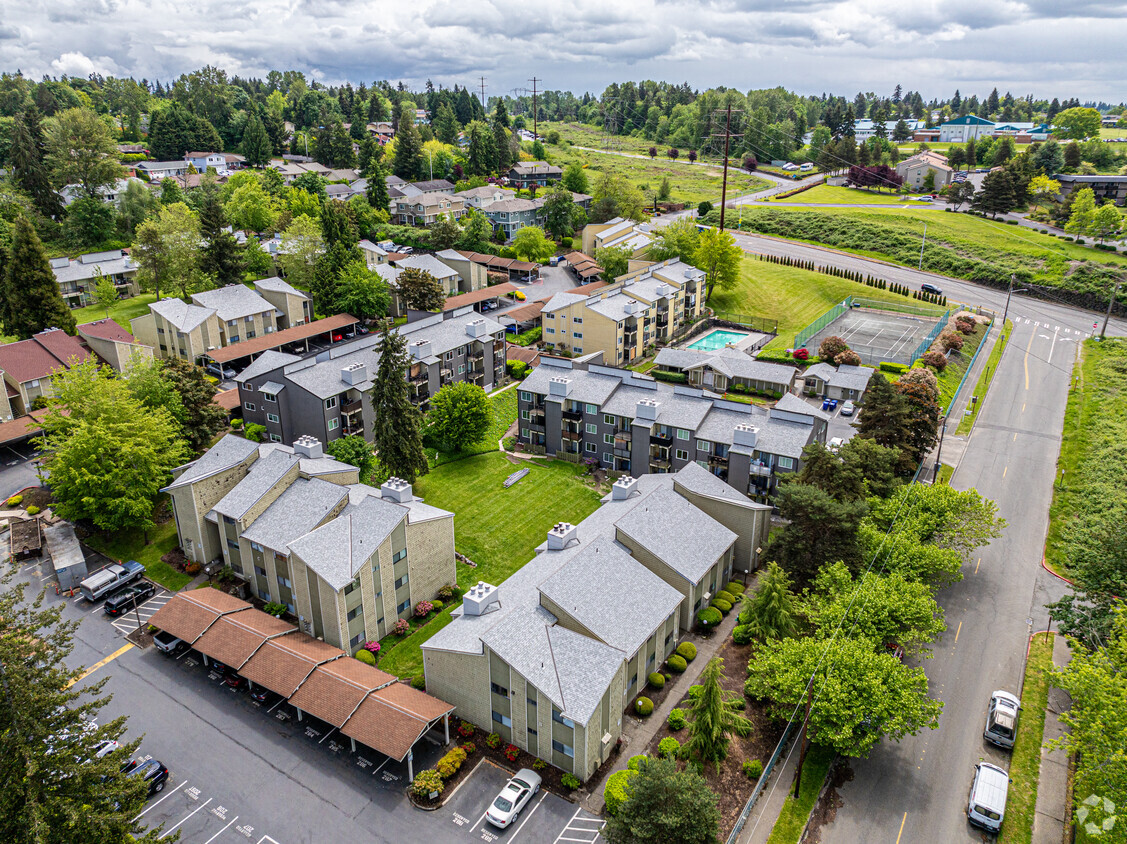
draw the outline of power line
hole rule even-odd
[[[536,88],[537,82],[543,80],[538,80],[535,76],[528,81],[531,81],[533,86],[532,91],[533,103],[534,139],[539,140],[538,127],[537,89]]]

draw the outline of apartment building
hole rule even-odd
[[[480,583],[466,593],[453,621],[422,645],[427,689],[456,705],[458,714],[581,779],[588,779],[609,755],[622,731],[622,712],[647,685],[647,677],[669,656],[701,607],[734,576],[736,557],[766,540],[771,508],[755,504],[691,462],[677,475],[620,478],[597,511],[577,525],[559,523],[550,530],[534,558],[499,586]]]
[[[635,372],[586,361],[542,357],[539,367],[518,387],[519,440],[531,449],[577,461],[590,459],[609,471],[640,475],[678,472],[690,463],[697,463],[744,495],[766,497],[772,493],[780,477],[801,470],[803,449],[812,442],[825,442],[829,415],[788,392],[770,409],[722,399],[697,387],[666,384]]]
[[[95,288],[101,279],[109,280],[113,284],[119,298],[129,298],[138,294],[137,267],[129,256],[120,249],[101,252],[88,253],[73,259],[65,256],[53,259],[49,262],[64,300],[69,308],[73,309],[87,306],[95,302]]]
[[[670,341],[679,328],[699,317],[704,304],[704,273],[676,258],[640,268],[589,295],[570,292],[556,293],[544,306],[541,312],[542,340],[558,350],[574,354],[586,354],[601,351],[606,362],[626,365],[642,355],[649,346]]]
[[[459,197],[450,193],[426,192],[411,196],[402,196],[391,200],[392,221],[400,225],[419,226],[430,226],[441,217],[457,220],[466,213],[464,201]]]
[[[92,357],[90,352],[78,339],[57,328],[51,328],[38,333],[26,340],[0,345],[0,377],[3,381],[4,394],[0,402],[0,415],[5,420],[10,420],[30,413],[37,398],[51,396],[51,377],[53,373],[69,369],[74,365],[85,362]]]
[[[653,237],[649,232],[642,230],[640,225],[631,220],[617,217],[603,223],[589,224],[584,227],[581,237],[582,243],[582,252],[594,257],[597,249],[608,247],[629,247],[632,257],[637,258],[643,256],[651,244]]]
[[[192,561],[228,565],[260,600],[285,604],[304,632],[350,652],[390,632],[397,619],[410,617],[415,603],[434,597],[441,585],[455,581],[453,514],[420,501],[406,482],[392,477],[379,489],[358,482],[358,469],[324,456],[320,441],[302,437],[291,447],[270,443],[260,445],[229,434],[198,459],[176,470],[173,482],[164,490],[170,494],[181,546]]]
[[[372,333],[305,358],[274,351],[265,352],[236,377],[244,422],[265,425],[270,441],[290,443],[305,435],[327,442],[342,436],[358,434],[371,441],[374,419],[370,392],[379,364],[379,336]],[[490,391],[505,379],[505,331],[500,324],[475,312],[470,306],[411,322],[394,329],[406,338],[411,362],[407,375],[412,402],[426,411],[431,397],[447,384],[468,381]]]

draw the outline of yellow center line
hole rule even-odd
[[[1005,478],[1008,471],[1008,466],[1006,467],[1004,467],[1003,476],[1003,478]]]
[[[68,688],[81,681],[99,669],[134,647],[132,644],[126,644],[110,655],[91,666],[85,671],[65,686],[64,688]]]
[[[975,570],[975,574],[977,574],[979,567],[981,563],[981,557],[979,557],[977,561]]]
[[[961,626],[962,622],[960,620],[957,630],[954,642],[957,643],[961,630]]]
[[[1033,340],[1036,335],[1036,330],[1031,334],[1025,355],[1024,361],[1025,383],[1025,389],[1029,390],[1029,369],[1028,364],[1029,354]]]
[[[1013,441],[1015,441],[1016,443],[1017,433],[1014,433],[1013,437]]]
[[[907,813],[905,811],[902,821],[900,829],[896,840],[896,844],[899,844],[906,821]]]
[[[1026,403],[1023,402],[1022,411],[1020,412],[1024,413],[1026,408]],[[1015,437],[1016,439],[1016,435],[1015,433]]]

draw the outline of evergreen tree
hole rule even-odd
[[[386,328],[377,347],[380,355],[378,370],[374,379],[371,394],[374,415],[373,442],[379,463],[389,474],[413,483],[419,476],[427,473],[428,466],[421,438],[422,414],[410,401],[406,376],[409,360],[404,336]]]
[[[418,176],[421,159],[422,140],[413,120],[403,120],[396,134],[396,144],[395,155],[392,169],[394,174],[407,181],[414,181]]]
[[[626,799],[608,819],[601,835],[612,844],[717,844],[717,832],[721,818],[717,797],[701,774],[692,768],[681,770],[674,759],[642,757],[636,773],[631,771]]]
[[[448,103],[442,102],[432,123],[432,127],[436,138],[443,143],[456,146],[459,128],[460,128],[453,110]]]
[[[901,473],[914,471],[914,464],[906,450],[911,437],[911,411],[904,396],[897,392],[881,373],[877,371],[870,380],[865,400],[866,410],[857,426],[859,437],[872,440],[879,445],[894,449],[902,455],[899,465]]]
[[[358,162],[358,168],[362,174],[367,172],[373,158],[377,157],[377,143],[372,137],[366,137],[359,143]]]
[[[242,282],[246,264],[242,249],[231,232],[226,231],[227,223],[217,190],[212,187],[206,194],[199,211],[200,232],[206,242],[200,253],[199,264],[201,271],[212,278],[218,287]]]
[[[496,156],[495,143],[492,133],[486,125],[479,121],[472,121],[465,129],[469,142],[467,153],[467,172],[474,176],[484,176],[494,173],[496,169]]]
[[[740,711],[744,702],[742,693],[723,690],[720,682],[723,659],[714,656],[701,674],[699,694],[691,700],[686,712],[688,722],[687,739],[681,748],[685,756],[701,763],[713,762],[719,774],[720,764],[726,756],[731,733],[744,737],[752,733],[752,724]]]
[[[330,166],[335,169],[348,169],[355,168],[357,163],[356,156],[353,150],[353,141],[341,122],[337,121],[331,129],[330,142]]]
[[[15,117],[12,124],[11,146],[8,156],[15,183],[30,195],[37,209],[47,217],[57,217],[62,211],[60,198],[50,184],[50,175],[44,160],[45,142],[37,108],[31,105],[24,113]]]
[[[976,193],[972,202],[972,206],[975,210],[990,214],[996,218],[998,213],[1005,213],[1014,209],[1017,203],[1013,182],[1009,173],[1004,169],[988,173],[983,181],[981,190]]]
[[[350,122],[351,124],[348,131],[350,138],[358,142],[362,142],[369,137],[366,127],[367,122],[367,105],[361,98],[357,97],[351,113]]]
[[[4,287],[8,301],[5,309],[9,316],[9,322],[4,326],[7,333],[26,339],[47,328],[60,328],[73,335],[76,329],[76,322],[73,314],[64,302],[43,246],[30,220],[22,214],[13,222],[11,229],[11,245],[4,270],[5,276]]]
[[[747,626],[753,638],[763,640],[793,636],[797,629],[797,608],[794,596],[790,590],[790,582],[784,570],[772,560],[760,577],[758,586],[754,592],[744,593],[738,619],[739,623]]]
[[[272,150],[272,144],[263,123],[255,113],[248,117],[242,136],[242,151],[248,166],[258,168],[264,167],[269,163]]]
[[[161,362],[161,373],[180,397],[184,413],[180,421],[182,433],[192,451],[197,453],[205,449],[213,437],[227,426],[226,411],[214,403],[216,389],[208,380],[203,368],[183,359],[169,358]]]
[[[378,211],[389,211],[390,199],[386,181],[386,175],[382,163],[378,157],[372,157],[364,174],[366,181],[365,193],[371,207]]]
[[[1076,140],[1072,140],[1064,148],[1063,158],[1065,167],[1072,169],[1079,168],[1082,162],[1082,154],[1080,145]]]

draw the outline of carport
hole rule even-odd
[[[213,588],[201,588],[188,592],[178,593],[151,617],[150,624],[180,639],[192,647],[220,617],[253,609],[251,604]]]
[[[202,655],[241,672],[243,666],[267,640],[297,631],[295,627],[265,612],[253,610],[248,612],[223,615],[199,639],[194,646]]]
[[[242,667],[239,673],[250,681],[286,698],[290,698],[301,685],[319,665],[342,658],[345,654],[337,648],[299,631],[267,640]]]
[[[444,721],[445,742],[449,742],[449,716],[454,710],[453,706],[404,684],[397,683],[369,693],[361,702],[353,714],[340,729],[341,733],[349,737],[354,750],[357,741],[401,762],[406,758],[409,778],[413,781],[413,745],[441,720]]]

